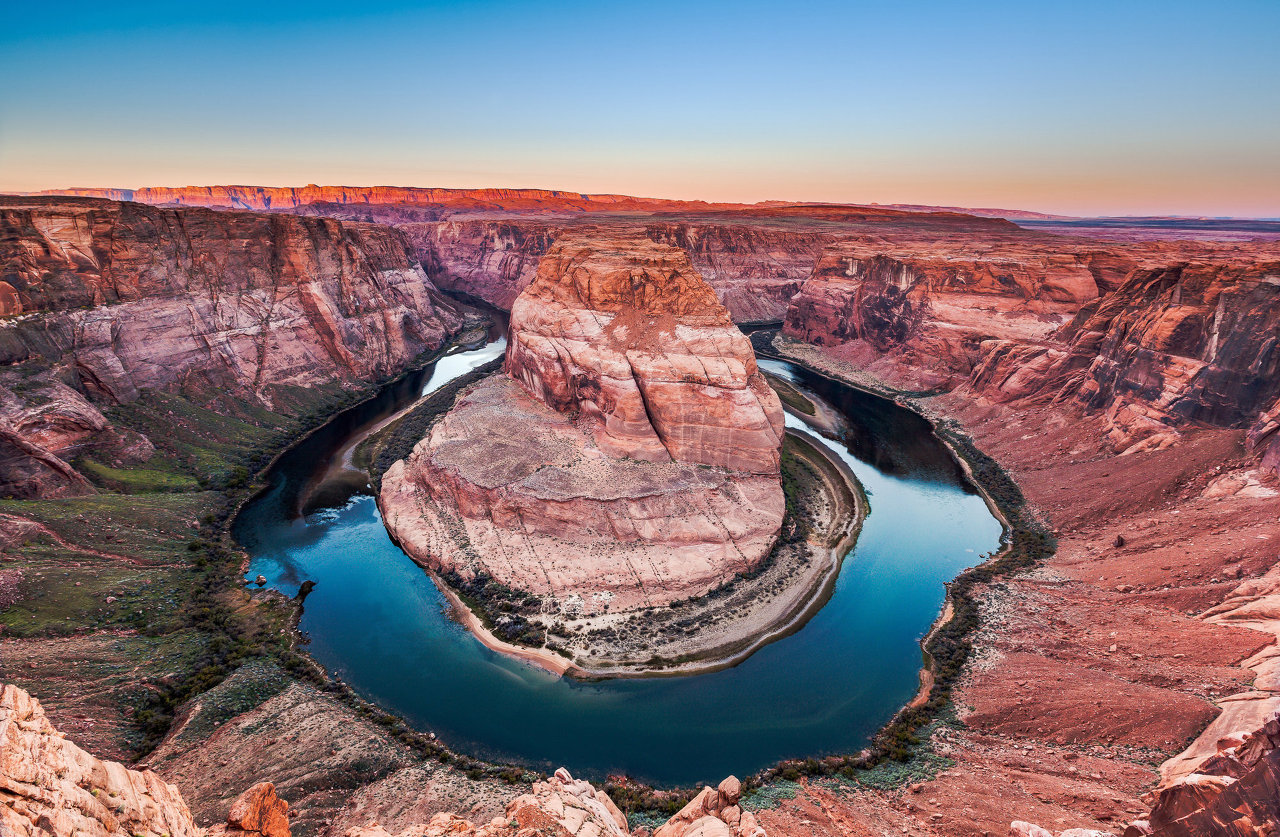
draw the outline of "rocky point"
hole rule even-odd
[[[697,596],[758,564],[771,549],[785,510],[778,472],[783,417],[780,403],[759,372],[750,346],[682,250],[637,235],[610,239],[560,238],[542,261],[537,276],[513,306],[505,373],[467,391],[407,458],[384,475],[380,500],[389,530],[413,557],[436,570],[469,576],[484,574],[507,586],[535,594],[566,614],[634,610]]]

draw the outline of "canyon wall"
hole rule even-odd
[[[1171,444],[1179,428],[1192,424],[1252,430],[1252,442],[1274,464],[1274,414],[1280,399],[1280,262],[1240,263],[1187,262],[1133,271],[1114,292],[1085,306],[1043,346],[994,341],[985,347],[986,357],[974,374],[970,389],[998,400],[1023,399],[1073,400],[1087,410],[1106,414],[1109,439],[1118,450]]]
[[[1070,401],[1080,409],[1106,415],[1109,439],[1116,450],[1170,444],[1181,427],[1193,424],[1248,430],[1252,444],[1270,468],[1279,466],[1280,362],[1276,332],[1280,319],[1280,263],[1265,246],[1250,252],[1191,244],[1115,245],[1105,249],[1086,241],[1028,234],[964,240],[847,240],[828,246],[788,309],[784,332],[819,346],[889,382],[910,389],[954,390],[997,401]]]
[[[0,198],[0,314],[0,367],[0,456],[7,478],[0,490],[25,496],[76,487],[64,468],[66,452],[107,425],[99,408],[134,401],[145,390],[185,389],[236,394],[272,407],[281,387],[309,387],[326,383],[366,383],[399,371],[422,352],[440,347],[462,324],[455,307],[432,286],[401,233],[391,228],[343,223],[329,219],[188,209],[162,209],[136,204],[88,200]]]
[[[37,194],[51,196],[75,196],[124,200],[154,205],[174,205],[255,210],[289,210],[315,203],[440,206],[479,210],[542,211],[626,211],[727,206],[699,201],[685,201],[606,194],[593,195],[559,190],[492,188],[429,188],[386,186],[337,186],[271,187],[244,185],[219,186],[146,187],[137,189],[93,188],[50,190]]]
[[[966,380],[981,358],[983,342],[998,338],[1022,343],[1042,341],[1071,320],[1080,307],[1116,285],[1132,261],[1073,243],[1045,242],[1037,238],[1005,235],[968,238],[851,239],[827,246],[787,311],[784,332],[807,342],[833,348],[886,379],[910,388],[951,388]]]
[[[818,230],[787,230],[764,225],[678,221],[627,222],[602,220],[592,215],[592,225],[604,237],[641,232],[654,241],[686,250],[694,267],[713,289],[736,323],[781,320],[790,297],[796,293],[831,234]],[[572,219],[547,220],[534,217],[508,217],[500,218],[462,218],[429,223],[400,223],[434,282],[442,288],[473,296],[508,311],[520,292],[533,280],[539,261],[559,235],[568,232],[584,236],[589,228]]]
[[[778,469],[783,420],[780,403],[757,369],[751,347],[682,251],[635,234],[615,238],[562,236],[543,259],[536,277],[513,306],[505,375],[489,379],[463,395],[407,458],[384,475],[380,500],[387,526],[411,556],[434,569],[471,578],[485,574],[514,589],[535,592],[554,613],[586,614],[644,608],[702,594],[762,561],[774,542],[785,510]]]

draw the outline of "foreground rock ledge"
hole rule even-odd
[[[134,771],[116,762],[99,760],[63,737],[51,724],[37,699],[15,686],[0,684],[0,833],[6,837],[40,837],[74,835],[81,837],[291,837],[289,805],[269,782],[261,782],[241,794],[232,805],[226,821],[207,830],[197,826],[178,789],[147,770]],[[399,834],[407,837],[630,837],[628,821],[609,796],[561,768],[546,782],[535,782],[530,790],[510,800],[503,815],[479,826],[452,812],[438,812],[427,822],[412,825]],[[707,787],[655,833],[655,837],[766,837],[752,814],[739,808],[741,784],[731,775],[716,788]],[[389,832],[375,821],[348,830],[345,837],[388,837]]]
[[[411,556],[431,569],[463,579],[492,578],[502,586],[539,597],[541,609],[568,617],[639,610],[699,596],[758,565],[770,552],[786,510],[778,472],[783,423],[781,404],[756,367],[753,351],[683,251],[636,236],[603,239],[562,238],[544,258],[537,276],[513,306],[506,372],[469,390],[408,457],[384,474],[380,501],[388,529]]]

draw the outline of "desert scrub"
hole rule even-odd
[[[754,812],[776,808],[784,801],[794,799],[802,788],[797,781],[789,779],[779,779],[768,784],[752,788],[742,795],[741,806],[745,809]]]

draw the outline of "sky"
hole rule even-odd
[[[481,186],[532,187],[720,201],[792,200],[1005,207],[1083,215],[1166,214],[1280,217],[1280,0],[1197,2],[802,2],[454,2],[117,2],[9,3],[0,19],[0,190],[191,184]]]

